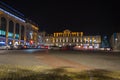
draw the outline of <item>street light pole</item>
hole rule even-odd
[[[117,45],[119,45],[117,43],[118,39],[116,37],[115,39],[115,49],[117,49]]]

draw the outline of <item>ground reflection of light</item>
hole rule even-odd
[[[38,50],[34,49],[28,49],[24,51],[27,52],[32,53]]]
[[[40,51],[43,51],[45,49],[25,49],[27,50],[23,50],[28,53],[32,53]]]

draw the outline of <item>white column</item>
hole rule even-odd
[[[6,22],[7,20],[6,31],[6,44],[8,44],[8,36],[9,24],[9,20],[7,18]]]
[[[26,26],[24,26],[24,46],[26,43]]]
[[[15,41],[15,31],[16,25],[15,27],[16,23],[12,22],[14,23],[13,26],[13,45]]]
[[[19,43],[20,45],[21,35],[21,24],[19,27]]]

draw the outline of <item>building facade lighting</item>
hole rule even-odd
[[[12,14],[7,11],[6,11],[1,8],[0,9],[0,10],[9,15],[23,22],[24,22],[26,21]]]

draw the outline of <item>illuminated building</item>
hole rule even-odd
[[[111,41],[110,39],[111,46],[113,49],[114,50],[120,50],[120,33],[113,33],[112,37],[111,35]]]
[[[33,40],[34,43],[37,43],[37,36],[38,30],[38,26],[37,26],[25,18],[23,14],[17,11],[4,3],[0,1],[0,42],[5,42],[6,44],[13,45],[26,44],[31,40]],[[32,33],[31,37],[29,37],[29,34],[31,31]]]
[[[89,47],[90,46],[94,46],[94,48],[99,48],[101,43],[101,36],[100,35],[92,36],[85,36],[84,37],[83,32],[73,32],[69,30],[65,30],[62,32],[56,32],[51,35],[47,35],[44,40],[45,44],[46,45],[53,46],[53,45],[62,47],[63,46],[75,46],[73,45],[84,46],[82,47],[86,46]]]
[[[81,40],[82,42],[83,32],[72,32],[69,30],[65,30],[62,32],[57,32],[53,34],[53,36],[52,40],[53,44],[57,46],[58,44],[58,46],[62,46],[71,45],[69,46],[74,45],[80,45],[82,43]]]
[[[43,32],[39,32],[38,35],[38,45],[44,45],[46,43],[44,41],[46,36],[46,32],[44,30]]]
[[[101,36],[99,35],[95,35],[97,36],[83,36],[82,41],[83,39],[82,45],[83,43],[83,47],[85,47],[90,48],[88,47],[93,46],[95,48],[99,48],[101,43]]]
[[[37,45],[38,43],[38,29],[39,31],[38,25],[37,25],[33,22],[29,20],[26,20],[26,42],[29,43],[32,41],[34,43],[31,45]]]

